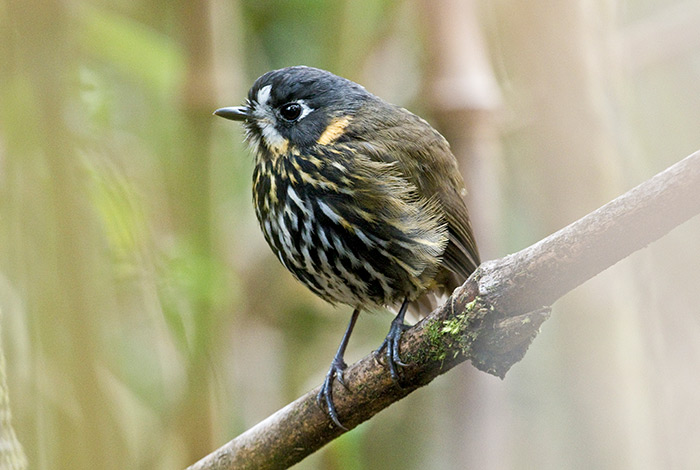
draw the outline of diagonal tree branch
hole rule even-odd
[[[512,365],[520,360],[549,314],[549,306],[572,289],[634,252],[644,247],[700,212],[700,150],[595,211],[520,252],[483,263],[464,285],[455,290],[447,302],[404,334],[401,343],[401,358],[411,365],[403,369],[404,388],[394,384],[385,368],[370,355],[348,368],[345,375],[348,391],[336,383],[334,398],[341,420],[349,430],[461,362],[469,360],[480,370],[503,377]],[[345,432],[332,424],[322,409],[316,405],[316,388],[280,410],[193,465],[187,470],[280,469],[291,466]]]

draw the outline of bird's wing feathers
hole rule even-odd
[[[427,199],[437,199],[443,208],[445,221],[448,225],[449,241],[443,256],[443,265],[458,277],[447,287],[455,287],[465,280],[481,262],[473,235],[467,209],[462,197],[466,192],[463,180],[457,168],[455,159],[446,140],[424,120],[401,108],[393,108],[393,112],[383,113],[371,125],[372,138],[367,140],[362,139],[363,129],[348,129],[354,134],[353,139],[371,159],[388,162],[398,162],[401,171],[409,181],[418,188],[418,192]]]

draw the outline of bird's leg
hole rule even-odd
[[[375,352],[375,358],[386,348],[386,356],[387,364],[393,380],[400,385],[400,379],[398,371],[398,366],[406,366],[406,364],[400,360],[399,353],[399,344],[403,332],[411,327],[408,325],[404,324],[404,320],[409,301],[406,297],[403,302],[394,320],[392,320],[390,329],[386,337],[381,345]]]
[[[317,396],[317,402],[319,406],[323,407],[324,405],[329,416],[336,425],[341,428],[347,430],[340,422],[337,413],[332,396],[333,383],[336,378],[341,385],[347,389],[347,386],[344,381],[343,373],[347,366],[344,360],[344,354],[355,324],[360,312],[360,308],[356,308],[353,312],[350,320],[337,351],[332,361],[331,365],[319,392]]]

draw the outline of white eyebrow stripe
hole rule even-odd
[[[266,85],[259,90],[257,94],[257,100],[259,104],[259,105],[263,106],[267,105],[271,92],[271,85]]]

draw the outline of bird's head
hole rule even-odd
[[[374,97],[361,86],[351,81],[323,70],[304,66],[295,66],[267,72],[256,80],[249,92],[246,104],[242,106],[228,107],[216,110],[214,114],[224,118],[243,122],[246,130],[246,137],[250,144],[259,154],[266,150],[275,156],[287,153],[293,148],[301,150],[313,145],[331,143],[341,134],[364,102]]]

